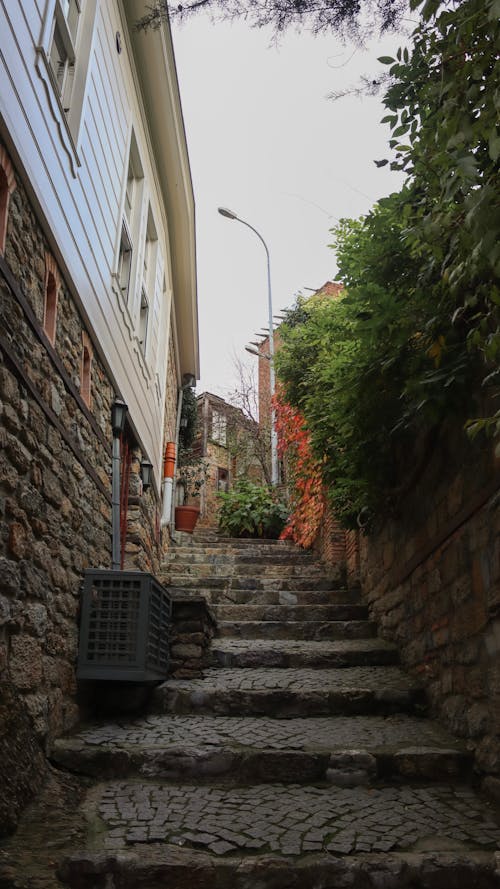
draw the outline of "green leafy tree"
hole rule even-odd
[[[499,317],[500,295],[500,127],[500,0],[425,0],[411,0],[412,9],[420,7],[421,21],[414,33],[412,50],[399,50],[395,59],[381,58],[388,67],[392,83],[384,99],[388,113],[384,119],[392,129],[390,144],[396,154],[390,166],[407,173],[412,188],[411,199],[404,208],[406,223],[405,237],[412,253],[418,260],[419,282],[432,287],[438,311],[446,314],[455,333],[447,333],[442,348],[447,349],[454,338],[465,338],[469,351],[479,353],[483,362],[483,386],[492,393],[500,382],[500,338]],[[470,425],[476,430],[485,426],[500,431],[500,413],[498,409],[483,418],[475,418]]]
[[[299,302],[282,329],[283,345],[276,362],[289,402],[302,410],[338,515],[349,525],[361,511],[382,514],[397,502],[409,463],[417,468],[435,431],[453,414],[467,420],[470,431],[500,432],[499,390],[500,222],[499,176],[500,138],[498,116],[500,105],[500,0],[415,0],[410,4],[421,13],[411,49],[399,49],[396,58],[381,58],[389,69],[390,86],[385,99],[394,159],[377,161],[408,173],[404,190],[379,202],[364,220],[343,220],[334,232],[340,279],[346,286],[345,296],[336,302],[312,300]]]

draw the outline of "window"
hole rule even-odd
[[[140,223],[141,200],[144,177],[143,170],[139,155],[137,143],[134,132],[132,130],[129,152],[123,209],[120,238],[116,270],[116,274],[120,294],[127,305],[135,290],[132,283],[136,280],[137,274],[133,268],[135,251]]]
[[[56,0],[52,34],[48,51],[48,55],[50,67],[56,88],[60,96],[65,113],[69,113],[73,88],[75,71],[77,31],[80,23],[81,9],[80,2],[76,0]]]
[[[43,327],[46,334],[52,345],[55,345],[57,316],[58,296],[60,282],[58,269],[55,260],[50,254],[46,254],[45,300],[44,303],[44,312]]]
[[[151,205],[148,210],[146,231],[144,245],[142,272],[141,295],[138,324],[138,336],[142,351],[145,356],[148,336],[148,325],[150,321],[150,307],[153,303],[156,287],[157,247],[158,241],[156,229],[152,214]]]
[[[132,257],[132,245],[128,228],[124,219],[122,226],[120,245],[119,251],[117,275],[121,293],[126,301],[129,289]]]
[[[225,415],[213,409],[212,414],[212,424],[211,437],[213,441],[223,446],[226,446],[226,430],[227,424]]]
[[[81,395],[86,405],[91,408],[91,382],[92,372],[93,350],[90,339],[86,332],[82,332],[82,348],[81,371],[81,382],[80,389]]]
[[[141,298],[139,316],[138,333],[138,337],[142,352],[145,354],[146,350],[148,329],[149,313],[149,304],[146,292],[145,292],[144,287],[141,292]]]
[[[85,99],[87,75],[90,68],[97,0],[46,0],[45,5],[46,10],[40,42],[37,48],[36,68],[46,87],[47,98],[52,116],[57,125],[57,133],[70,161],[72,173],[76,177],[80,163],[77,152],[78,137]]]
[[[8,212],[10,196],[16,187],[13,168],[10,160],[4,148],[0,144],[0,254],[3,255],[5,248],[7,228]]]
[[[227,470],[218,466],[217,471],[216,486],[218,492],[227,492],[229,489],[229,477],[228,470]]]

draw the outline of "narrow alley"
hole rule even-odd
[[[202,531],[177,549],[162,571],[174,597],[206,596],[217,625],[210,652],[211,664],[202,678],[174,678],[155,688],[146,715],[93,722],[55,744],[52,777],[44,797],[27,811],[16,835],[7,842],[0,867],[1,889],[138,889],[186,889],[303,889],[428,887],[434,889],[482,889],[500,885],[499,811],[474,788],[473,752],[426,716],[426,698],[420,687],[399,668],[397,648],[380,639],[358,594],[345,590],[312,555],[280,542],[233,541]]]

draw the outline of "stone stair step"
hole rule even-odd
[[[161,574],[158,578],[168,586],[179,588],[212,588],[216,589],[227,588],[234,590],[244,590],[253,589],[257,591],[288,591],[292,592],[305,591],[336,591],[335,583],[330,579],[322,577],[315,578],[311,577],[304,578],[288,577],[272,577],[228,574],[222,575],[209,575],[197,576],[193,574],[171,572],[167,574]]]
[[[207,670],[204,679],[186,680],[168,680],[154,689],[151,707],[156,712],[181,714],[208,713],[222,715],[264,715],[282,718],[349,714],[362,715],[374,714],[385,715],[397,712],[410,713],[425,709],[425,697],[419,685],[413,682],[396,666],[371,667],[333,668],[320,671],[312,669],[262,668],[235,669],[218,667]]]
[[[172,780],[210,780],[223,777],[237,783],[301,783],[326,781],[337,786],[355,786],[403,778],[408,781],[437,780],[465,781],[471,776],[472,754],[436,724],[428,720],[398,714],[390,717],[335,717],[276,719],[263,717],[151,716],[131,722],[89,726],[73,736],[56,741],[51,758],[56,765],[73,773],[101,779],[138,777]]]
[[[242,621],[307,622],[312,622],[368,620],[368,607],[363,604],[336,604],[308,605],[260,605],[251,603],[247,605],[225,604],[213,604],[213,611],[218,621]]]
[[[170,574],[175,575],[179,574],[194,575],[201,577],[207,577],[212,575],[243,578],[254,575],[256,570],[255,557],[246,564],[234,563],[231,571],[226,559],[215,562],[195,562],[175,563],[171,568]],[[259,565],[259,577],[272,579],[277,578],[327,580],[332,584],[333,578],[320,566],[315,565],[273,564],[269,563],[268,565]]]
[[[214,590],[211,594],[211,600],[213,604],[256,605],[307,605],[358,604],[361,598],[358,591],[350,591],[340,588],[335,590],[309,590],[291,592],[286,590],[277,590],[257,591],[253,589],[241,590]]]
[[[394,665],[399,663],[399,650],[392,644],[376,637],[372,639],[345,639],[329,641],[282,640],[278,642],[271,639],[240,640],[231,638],[214,639],[212,643],[212,653],[215,661],[222,666],[235,668],[264,667],[296,668],[305,667],[317,668],[374,665]]]
[[[256,547],[247,547],[240,550],[229,549],[224,551],[219,547],[186,548],[176,548],[164,558],[163,565],[172,564],[176,562],[205,562],[210,563],[225,560],[237,564],[255,563],[256,557],[262,564],[273,564],[308,565],[315,564],[326,570],[321,564],[310,552],[290,550],[286,551],[276,550],[276,548],[263,549]]]
[[[306,640],[372,638],[376,635],[377,628],[374,622],[366,620],[358,620],[344,621],[331,621],[217,621],[217,636],[245,639],[253,639],[264,638],[277,640],[282,639],[302,639]]]
[[[265,784],[247,788],[207,787],[191,784],[167,786],[141,780],[105,782],[89,792],[85,804],[92,822],[101,824],[91,851],[70,853],[58,871],[63,882],[74,889],[117,886],[121,888],[182,889],[189,885],[198,889],[254,889],[258,886],[280,889],[315,889],[319,887],[366,887],[438,889],[491,889],[498,884],[495,852],[500,834],[495,813],[471,790],[443,785],[412,788],[325,788]]]

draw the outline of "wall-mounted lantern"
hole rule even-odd
[[[140,465],[140,476],[142,483],[143,491],[146,491],[151,485],[151,481],[153,466],[151,462],[143,459]]]
[[[116,437],[121,435],[124,429],[126,416],[128,411],[128,407],[126,403],[117,398],[112,405],[111,418],[113,434]]]

